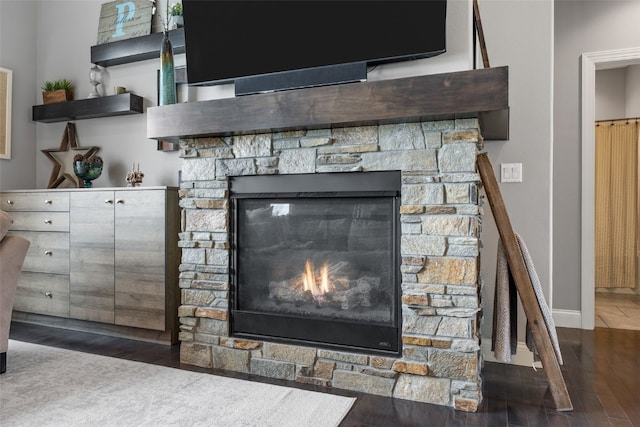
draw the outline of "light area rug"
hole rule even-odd
[[[234,426],[321,427],[338,426],[355,401],[354,398],[217,376],[212,374],[196,372],[10,340],[7,356],[7,372],[0,375],[0,427],[25,426]]]

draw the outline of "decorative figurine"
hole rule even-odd
[[[91,92],[88,97],[89,99],[101,97],[100,90],[99,92],[98,86],[102,84],[103,75],[102,70],[98,65],[94,65],[90,70],[89,77],[89,81],[93,88]]]
[[[133,163],[132,166],[132,171],[127,173],[126,178],[128,188],[129,187],[139,187],[142,182],[144,175],[140,170],[139,164],[138,162],[137,169],[135,163]]]

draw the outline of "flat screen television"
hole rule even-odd
[[[187,80],[190,85],[207,85],[235,83],[236,95],[286,89],[366,80],[367,68],[379,64],[430,57],[445,52],[446,0],[373,1],[297,0],[280,1],[266,0],[249,1],[241,0],[182,0],[184,21]]]

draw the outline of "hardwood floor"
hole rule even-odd
[[[330,391],[321,388],[289,382],[194,367],[179,364],[179,346],[174,347],[14,322],[11,327],[10,338],[23,341],[202,372],[337,394],[357,397],[356,403],[340,427],[434,426],[438,427],[457,426],[461,427],[484,426],[640,426],[640,331],[598,328],[594,331],[558,328],[558,334],[564,361],[562,370],[574,407],[572,412],[554,412],[544,371],[525,367],[486,362],[483,369],[483,401],[478,413],[467,413],[439,406],[336,390]]]

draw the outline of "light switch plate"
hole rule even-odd
[[[522,182],[522,163],[501,163],[501,182],[506,183]]]

